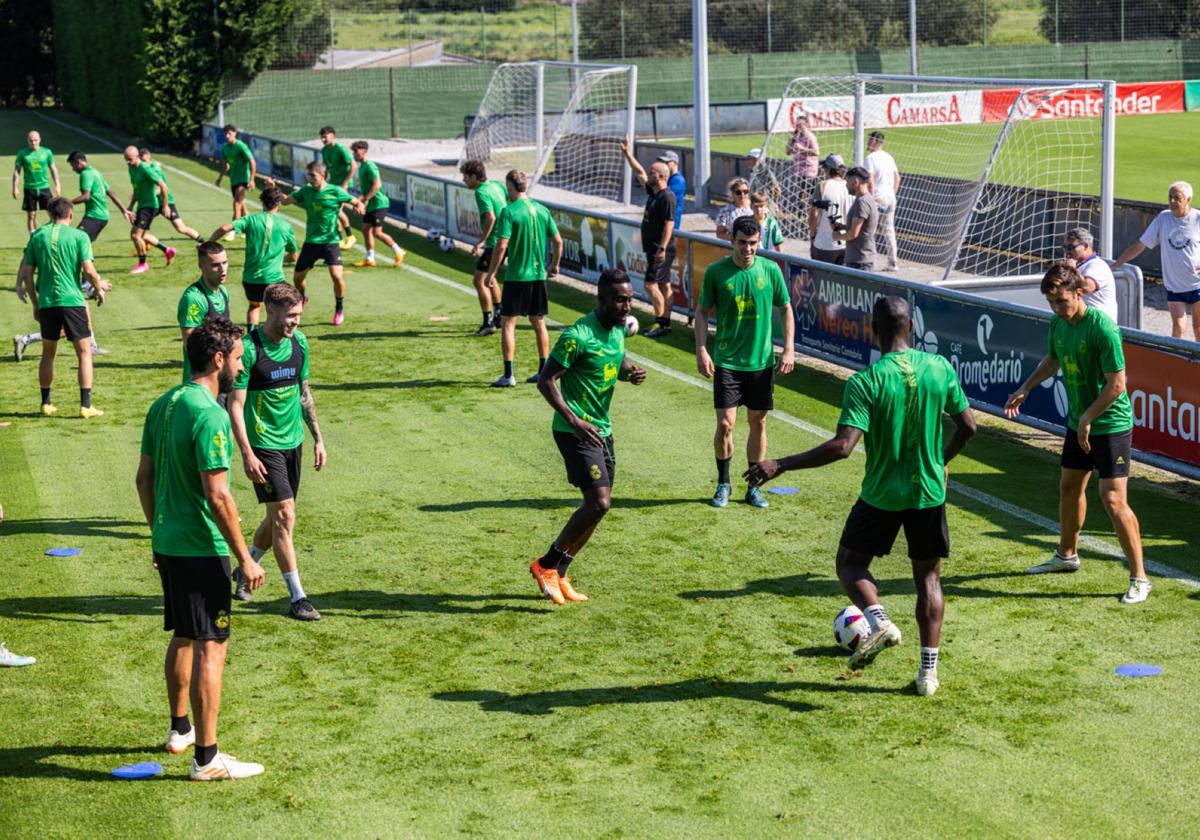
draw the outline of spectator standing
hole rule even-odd
[[[1161,246],[1161,267],[1172,323],[1172,337],[1182,338],[1189,308],[1192,315],[1193,334],[1196,341],[1200,341],[1200,211],[1192,208],[1193,186],[1184,180],[1170,184],[1168,209],[1160,213],[1136,242],[1132,243],[1111,267],[1115,270],[1136,257],[1147,249]]]
[[[674,231],[680,231],[682,224],[682,214],[685,203],[686,183],[684,176],[679,170],[680,159],[678,154],[673,151],[665,151],[657,157],[656,162],[661,162],[667,165],[669,174],[667,185],[676,200],[676,206],[674,220]]]
[[[751,204],[755,217],[759,224],[761,237],[760,247],[767,250],[779,251],[783,243],[784,239],[779,222],[769,214],[769,204],[767,194],[763,192],[754,192],[751,197]]]
[[[811,196],[818,183],[820,153],[818,140],[809,126],[807,113],[801,109],[795,115],[795,127],[786,149],[793,160],[794,187],[798,202],[796,213],[798,218],[803,219],[807,214]]]
[[[750,185],[746,179],[738,177],[731,180],[727,188],[732,202],[721,209],[716,218],[716,237],[731,242],[733,222],[740,217],[753,215],[753,210],[750,203]]]
[[[873,270],[876,253],[875,240],[879,218],[879,211],[869,185],[870,175],[863,167],[854,167],[847,172],[847,187],[855,198],[847,215],[845,231],[834,231],[833,239],[846,241],[845,266],[866,271]]]
[[[866,158],[864,165],[870,176],[870,189],[876,200],[880,215],[879,226],[885,239],[888,260],[884,271],[894,271],[897,267],[897,243],[895,229],[895,216],[897,196],[901,180],[897,165],[891,154],[883,150],[884,134],[880,131],[874,131],[869,136],[868,145],[869,153]]]
[[[1098,309],[1110,317],[1114,323],[1118,323],[1118,310],[1116,298],[1115,280],[1112,271],[1104,260],[1094,251],[1092,234],[1086,228],[1076,227],[1066,231],[1064,246],[1068,264],[1077,269],[1082,279],[1083,300],[1088,307]]]
[[[656,325],[645,334],[651,339],[670,333],[670,321],[673,295],[672,291],[671,270],[676,254],[674,234],[679,213],[674,194],[669,187],[669,165],[660,159],[653,164],[648,172],[633,156],[627,142],[622,141],[621,148],[634,176],[646,190],[647,196],[641,226],[641,238],[646,259],[645,288],[652,304]]]
[[[841,156],[833,152],[821,162],[824,177],[814,194],[816,198],[809,211],[808,222],[811,241],[810,255],[812,259],[839,265],[845,264],[846,243],[834,238],[834,232],[839,228],[844,229],[851,205],[851,200],[845,179],[847,169]]]

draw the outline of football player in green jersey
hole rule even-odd
[[[24,177],[24,191],[21,209],[27,213],[27,229],[30,234],[37,228],[37,209],[48,209],[49,201],[55,196],[61,194],[59,174],[54,161],[52,151],[41,145],[40,133],[34,130],[27,134],[27,146],[18,151],[12,178],[12,198],[18,199],[18,182]],[[50,191],[50,180],[52,176],[55,190]]]
[[[168,212],[167,217],[176,231],[200,245],[204,242],[203,237],[195,230],[185,224],[176,205],[173,193],[166,178],[162,165],[152,159],[152,153],[148,148],[142,147],[139,151],[139,159],[152,167],[166,186],[168,195],[167,200]]]
[[[944,607],[940,578],[941,560],[949,555],[950,543],[945,507],[947,463],[961,451],[975,432],[975,419],[954,370],[944,357],[910,348],[911,318],[907,302],[898,296],[877,299],[872,312],[873,335],[883,354],[879,360],[849,378],[835,437],[803,453],[751,465],[744,477],[755,488],[789,470],[820,467],[849,457],[865,436],[866,467],[859,498],[845,523],[836,559],[837,577],[849,599],[866,615],[871,631],[849,657],[851,668],[868,665],[881,650],[901,643],[901,633],[879,601],[877,584],[869,569],[873,558],[889,554],[900,529],[904,529],[916,592],[916,616],[921,639],[920,665],[915,682],[917,695],[930,696],[938,690],[938,650]],[[954,435],[944,443],[943,414],[954,421]]]
[[[246,143],[238,139],[236,126],[228,124],[223,127],[225,142],[221,149],[223,167],[216,180],[216,185],[220,186],[224,176],[229,175],[233,206],[232,217],[235,221],[248,214],[245,202],[247,192],[254,187],[257,172],[255,159],[251,150]],[[232,230],[227,234],[231,242],[234,235]]]
[[[362,218],[362,227],[366,252],[365,260],[354,263],[356,267],[375,267],[374,241],[377,237],[393,250],[393,267],[400,267],[406,255],[405,250],[389,235],[385,232],[384,223],[390,204],[389,198],[384,190],[378,166],[368,159],[369,144],[362,139],[350,145],[358,170],[360,193],[366,211]]]
[[[567,575],[568,566],[587,542],[611,506],[611,491],[615,470],[615,453],[609,409],[618,379],[641,385],[647,373],[625,359],[626,324],[634,294],[628,275],[618,268],[602,272],[597,285],[598,306],[562,332],[539,378],[537,388],[555,411],[551,431],[564,461],[569,481],[581,491],[583,499],[547,552],[531,564],[530,571],[545,597],[556,604],[588,600],[586,596],[576,591]]]
[[[357,168],[352,154],[346,146],[338,142],[335,129],[331,126],[324,126],[319,131],[319,137],[322,145],[320,150],[321,160],[326,165],[327,183],[347,191]],[[339,243],[342,250],[351,248],[357,243],[349,219],[343,210],[338,211],[338,229],[343,235]]]
[[[499,238],[497,223],[500,213],[508,203],[508,194],[503,182],[488,180],[485,166],[481,161],[471,160],[462,162],[460,170],[464,184],[474,192],[481,234],[470,254],[477,259],[473,278],[473,282],[482,311],[482,324],[473,335],[480,337],[493,334],[500,325],[502,296],[499,283],[494,278],[489,281],[488,271],[494,248]]]

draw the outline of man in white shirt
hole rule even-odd
[[[1094,251],[1092,234],[1086,228],[1076,227],[1067,231],[1065,235],[1064,248],[1068,263],[1077,269],[1084,279],[1085,285],[1083,299],[1086,305],[1102,311],[1112,319],[1114,323],[1118,323],[1118,308],[1116,298],[1115,279],[1112,271],[1104,260]]]
[[[1168,208],[1158,215],[1138,240],[1130,245],[1112,266],[1114,270],[1135,258],[1145,250],[1161,245],[1161,266],[1164,285],[1167,290],[1168,306],[1172,320],[1172,337],[1182,338],[1189,308],[1191,312],[1194,338],[1200,343],[1200,211],[1192,208],[1193,189],[1190,183],[1182,180],[1169,185]]]
[[[879,212],[879,232],[885,236],[887,261],[884,271],[892,271],[897,269],[897,246],[894,220],[897,196],[901,180],[896,163],[891,154],[883,150],[884,134],[880,131],[873,131],[868,138],[869,153],[865,161],[865,167],[870,175],[870,190],[875,197]]]
[[[811,240],[810,259],[841,265],[845,262],[845,243],[833,238],[835,224],[844,229],[851,202],[845,179],[846,167],[841,156],[835,153],[827,156],[821,163],[824,178],[820,184],[810,207],[808,221]]]

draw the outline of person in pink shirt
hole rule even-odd
[[[819,181],[819,167],[820,153],[818,140],[808,125],[808,114],[801,109],[795,113],[795,128],[787,146],[787,153],[793,158],[793,187],[790,194],[798,197],[798,205],[796,209],[799,218],[806,218],[813,192]]]

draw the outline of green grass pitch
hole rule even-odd
[[[108,413],[96,422],[73,419],[74,359],[59,356],[55,419],[37,414],[36,347],[24,363],[0,360],[1,639],[39,663],[0,672],[0,836],[199,836],[217,830],[270,838],[334,825],[344,837],[798,837],[802,836],[1137,837],[1187,831],[1200,817],[1188,780],[1198,778],[1194,586],[1158,577],[1149,603],[1123,609],[1124,567],[1090,551],[1079,574],[1030,578],[1021,571],[1051,551],[1055,536],[1032,518],[950,493],[953,554],[944,569],[947,609],[939,694],[924,700],[911,692],[919,651],[904,549],[875,566],[887,604],[906,640],[856,676],[832,643],[831,619],[846,602],[832,573],[836,537],[856,494],[864,459],[784,478],[799,494],[772,497],[770,510],[707,507],[713,481],[711,395],[694,383],[694,357],[683,329],[666,341],[630,340],[630,350],[655,365],[644,387],[620,386],[615,402],[618,479],[613,510],[572,570],[589,603],[557,610],[539,598],[526,569],[577,503],[549,434],[550,411],[530,385],[499,393],[484,386],[500,372],[496,341],[467,338],[478,317],[465,251],[445,255],[412,234],[405,269],[359,269],[350,275],[346,325],[330,328],[331,287],[318,269],[311,274],[312,303],[303,325],[312,345],[312,383],[331,460],[323,473],[305,470],[296,541],[306,589],[325,619],[310,626],[287,619],[285,590],[274,563],[254,604],[236,606],[220,725],[221,749],[266,765],[266,775],[229,786],[184,784],[188,759],[159,752],[167,727],[159,588],[133,483],[145,408],[180,377],[175,302],[196,273],[185,248],[169,270],[155,251],[150,274],[133,278],[124,224],[112,223],[97,245],[97,267],[116,287],[95,317],[101,343],[113,352],[97,361],[94,401]],[[952,468],[952,480],[1043,517],[1056,516],[1057,457],[1029,444],[1027,429],[991,421]],[[1131,488],[1150,558],[1200,576],[1191,486],[1137,472]],[[82,147],[122,193],[126,170],[111,146],[126,139],[62,113],[0,112],[0,144],[14,153],[33,126],[56,153],[67,193],[77,190],[65,153]],[[770,421],[770,452],[779,455],[811,447],[836,423],[842,379],[805,364],[778,382],[777,409],[802,422]],[[162,154],[183,218],[206,233],[228,218],[228,192],[210,187],[214,171],[194,161]],[[15,201],[0,220],[0,255],[12,278],[26,237]],[[550,317],[568,323],[590,308],[590,295],[555,285]],[[8,282],[0,309],[0,338],[33,328]],[[111,781],[115,766],[162,760],[166,776],[148,783]],[[238,463],[230,475],[246,532],[261,514]],[[1161,678],[1123,681],[1112,673],[1120,663],[1161,664]],[[1116,545],[1093,494],[1087,533]],[[534,368],[531,332],[520,330],[517,374]],[[240,242],[232,247],[234,313],[242,311]],[[52,545],[83,548],[74,559],[43,556]]]

